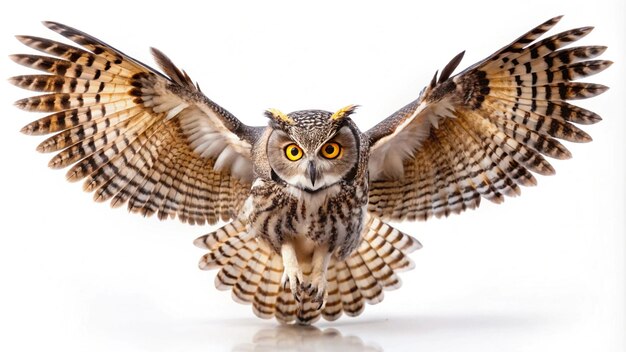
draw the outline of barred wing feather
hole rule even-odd
[[[477,207],[482,197],[499,204],[506,197],[520,194],[519,185],[529,186],[537,183],[532,172],[544,175],[554,174],[554,170],[544,156],[560,159],[570,158],[571,154],[557,139],[573,142],[588,142],[592,138],[574,124],[591,124],[601,120],[597,114],[571,104],[566,101],[592,97],[607,91],[606,86],[572,81],[600,72],[610,66],[613,62],[602,60],[590,60],[606,51],[606,46],[586,46],[562,49],[567,45],[587,35],[593,28],[587,27],[570,30],[536,41],[544,33],[554,26],[561,18],[556,17],[538,26],[484,60],[457,75],[449,77],[461,60],[463,53],[454,58],[424,90],[418,99],[399,110],[367,132],[371,142],[369,212],[384,219],[426,219],[432,216],[444,216]]]
[[[45,26],[84,47],[79,48],[51,40],[29,36],[16,37],[24,44],[48,55],[44,56],[29,54],[13,55],[12,59],[22,65],[49,73],[13,77],[9,80],[18,87],[46,93],[17,101],[16,105],[24,110],[52,113],[25,126],[21,132],[32,135],[54,134],[37,146],[39,151],[57,153],[49,163],[50,167],[63,168],[72,165],[67,174],[69,181],[84,180],[84,189],[93,193],[96,201],[111,201],[112,207],[128,203],[129,209],[147,216],[156,213],[160,219],[177,216],[183,221],[192,224],[232,219],[248,194],[252,177],[251,146],[262,128],[246,126],[226,110],[204,96],[185,72],[180,70],[160,51],[153,49],[153,54],[165,75],[133,59],[93,37],[70,27],[47,21]]]

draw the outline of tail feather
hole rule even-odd
[[[364,302],[363,297],[345,262],[339,261],[337,264],[337,280],[341,296],[343,311],[349,316],[358,316],[364,309]]]
[[[234,286],[232,291],[233,299],[241,303],[252,303],[259,286],[261,284],[263,273],[265,270],[269,257],[270,253],[260,248],[257,241],[250,241],[246,242],[248,249],[253,253],[247,263],[248,264],[241,274],[238,281]]]
[[[327,272],[327,295],[325,304],[322,310],[322,315],[326,320],[331,321],[337,320],[341,315],[343,311],[343,307],[341,298],[341,294],[337,280],[337,275],[336,266],[333,260],[329,265]]]
[[[355,251],[354,255],[351,255],[346,261],[348,268],[353,279],[366,302],[370,304],[375,304],[381,302],[383,299],[383,288],[376,278],[369,269],[358,251]]]
[[[207,270],[223,266],[227,264],[230,264],[234,257],[236,258],[239,252],[244,246],[248,246],[248,252],[253,253],[254,249],[249,247],[252,245],[249,240],[252,236],[248,233],[244,233],[240,236],[232,236],[218,246],[219,250],[214,250],[204,255],[200,264],[201,269]]]
[[[393,290],[399,288],[401,285],[401,281],[394,271],[376,252],[368,241],[363,241],[357,250],[364,262],[368,267],[371,273],[386,290]]]
[[[333,257],[330,262],[326,274],[327,285],[325,302],[321,307],[308,296],[303,297],[301,302],[296,302],[288,285],[282,285],[281,280],[283,269],[282,258],[261,241],[254,237],[242,221],[236,220],[213,232],[200,237],[193,242],[197,246],[210,251],[201,258],[199,265],[204,271],[220,267],[215,280],[216,287],[221,290],[232,289],[232,296],[235,301],[242,303],[252,303],[254,314],[265,319],[273,317],[284,323],[296,322],[303,324],[310,324],[322,317],[327,320],[336,320],[344,313],[349,316],[356,316],[363,312],[366,303],[375,304],[384,300],[384,290],[396,289],[402,284],[396,272],[412,268],[413,263],[406,255],[422,246],[418,241],[375,218],[371,218],[366,225],[360,246],[345,260],[340,261]],[[302,268],[305,279],[310,278],[311,268],[308,263],[302,263]]]
[[[220,270],[216,276],[215,283],[216,288],[220,290],[228,290],[237,284],[240,280],[242,273],[246,268],[256,248],[256,244],[252,241],[248,240],[236,253],[234,253],[230,259]],[[206,266],[205,270],[209,270],[210,266]]]
[[[381,236],[395,248],[405,253],[411,253],[418,249],[420,249],[422,246],[416,239],[388,225],[378,218],[372,217],[368,225],[371,231],[375,233],[379,236]]]
[[[238,219],[233,220],[233,221],[218,229],[217,230],[205,235],[198,238],[194,241],[194,245],[200,248],[204,249],[208,249],[210,251],[214,251],[218,249],[224,243],[230,239],[234,237],[238,237],[246,232],[247,227]]]
[[[370,226],[371,226],[369,230],[365,235],[364,240],[368,241],[377,254],[392,269],[396,271],[406,271],[413,268],[414,264],[410,258],[404,254],[401,250],[397,248],[391,243],[387,241],[386,236],[389,236],[393,232],[400,232],[397,230],[392,228],[388,225],[377,219],[375,219]],[[401,235],[408,236],[405,233]]]
[[[261,318],[267,319],[271,318],[275,315],[278,295],[281,293],[280,281],[282,274],[282,263],[279,256],[275,255],[271,255],[271,252],[268,252],[269,258],[264,272],[254,297],[253,306],[254,313]]]
[[[276,313],[275,315],[277,320],[284,323],[288,323],[292,322],[296,320],[296,314],[298,307],[290,290],[288,287],[282,289],[277,299],[276,306]]]
[[[194,245],[210,251],[202,257],[199,263],[200,270],[210,270],[216,268],[221,268],[216,276],[215,281],[216,288],[222,290],[226,290],[237,284],[241,275],[246,268],[257,248],[256,242],[241,221],[236,220],[212,232],[198,238],[194,241]]]
[[[315,322],[320,319],[321,313],[321,309],[319,309],[319,303],[312,302],[311,297],[305,297],[302,302],[299,306],[296,313],[296,319],[299,324],[311,324]]]

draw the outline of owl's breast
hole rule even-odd
[[[259,237],[265,240],[278,252],[285,240],[301,237],[305,237],[316,243],[327,243],[332,251],[341,247],[347,247],[351,250],[358,241],[365,218],[365,205],[367,201],[366,191],[354,185],[339,183],[319,192],[311,193],[271,182],[258,180],[253,185],[249,202],[249,215],[250,225],[255,231]]]

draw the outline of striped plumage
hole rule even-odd
[[[413,263],[407,255],[422,246],[415,239],[389,226],[377,218],[370,218],[365,225],[363,239],[357,249],[345,260],[330,260],[327,276],[328,285],[325,303],[321,309],[307,297],[299,307],[292,294],[289,286],[282,285],[280,281],[283,271],[283,264],[280,256],[268,246],[266,242],[258,239],[250,233],[248,226],[239,219],[195,240],[194,245],[210,251],[201,258],[199,265],[202,270],[219,269],[215,279],[215,286],[221,290],[232,289],[233,299],[239,302],[251,304],[256,315],[262,318],[276,317],[281,322],[297,321],[303,323],[311,323],[322,317],[328,320],[336,320],[344,313],[349,316],[357,316],[363,311],[365,303],[375,304],[383,300],[383,290],[391,290],[399,288],[402,283],[396,273],[413,268]],[[305,276],[310,275],[310,267],[305,267],[304,272]]]
[[[561,18],[556,17],[535,28],[494,54],[453,77],[449,77],[460,61],[462,54],[454,58],[442,72],[440,78],[435,77],[419,98],[395,113],[368,132],[372,139],[369,211],[383,218],[398,220],[426,219],[433,215],[442,216],[477,207],[482,197],[497,203],[503,202],[504,196],[517,196],[520,192],[519,185],[529,186],[537,184],[532,172],[550,176],[555,171],[542,155],[560,159],[570,158],[571,154],[556,138],[574,142],[589,142],[591,138],[572,123],[589,124],[600,121],[600,117],[594,113],[570,104],[566,100],[591,97],[606,91],[607,87],[598,84],[570,82],[599,72],[610,66],[611,61],[589,60],[603,53],[606,47],[589,46],[566,49],[561,48],[588,34],[592,28],[586,27],[566,31],[536,42],[537,38],[556,24]]]
[[[233,143],[225,138],[212,144],[218,151],[206,154],[206,132],[216,132],[224,126],[210,126],[215,120],[231,129],[245,131],[241,138],[254,135],[254,130],[245,127],[227,112],[203,96],[194,85],[173,74],[168,78],[94,38],[77,30],[52,22],[44,22],[46,26],[85,47],[88,51],[50,40],[29,36],[16,37],[25,45],[59,58],[27,54],[10,56],[15,62],[50,74],[11,77],[11,83],[23,88],[48,93],[17,101],[16,106],[29,111],[48,112],[52,114],[26,125],[21,132],[34,135],[57,133],[43,142],[36,148],[42,152],[57,152],[48,165],[54,168],[62,168],[74,164],[66,174],[69,181],[84,180],[84,190],[93,191],[96,202],[110,200],[113,207],[128,203],[129,209],[147,216],[155,213],[161,218],[178,216],[182,221],[193,223],[211,223],[232,218],[247,196],[250,186],[250,176],[236,177],[222,170],[236,164],[250,163],[231,150],[250,148],[244,140]],[[166,72],[171,71],[169,60],[156,50],[155,55]],[[196,135],[203,128],[203,135]]]
[[[538,26],[484,60],[453,76],[464,54],[457,55],[414,100],[363,134],[349,117],[356,108],[352,105],[333,113],[320,110],[307,110],[284,114],[274,108],[265,112],[270,122],[264,127],[249,127],[200,92],[199,86],[157,49],[152,52],[163,74],[85,33],[52,21],[44,25],[78,44],[81,48],[33,36],[18,36],[18,41],[47,55],[22,54],[10,57],[17,63],[47,73],[16,76],[9,80],[17,86],[44,94],[16,101],[18,108],[50,114],[25,126],[21,132],[32,135],[53,134],[36,148],[41,152],[56,153],[48,165],[53,168],[68,168],[68,181],[84,180],[84,190],[94,193],[95,201],[108,201],[115,207],[127,204],[129,210],[147,216],[155,214],[161,219],[176,217],[191,224],[230,222],[193,242],[208,251],[199,262],[201,270],[219,269],[214,282],[219,290],[231,290],[235,301],[252,304],[256,316],[287,322],[311,323],[322,317],[333,321],[341,315],[358,316],[367,304],[382,302],[384,291],[401,287],[397,273],[413,267],[407,254],[421,246],[417,240],[389,226],[383,221],[425,219],[477,208],[482,197],[499,204],[507,196],[520,195],[520,186],[536,185],[533,173],[552,175],[554,170],[544,156],[565,160],[572,155],[557,139],[585,143],[592,139],[574,124],[591,124],[600,121],[599,115],[566,102],[595,96],[608,89],[602,85],[572,81],[603,71],[612,62],[594,59],[607,49],[601,46],[564,47],[590,33],[591,27],[578,28],[537,40],[560,20],[558,16]]]

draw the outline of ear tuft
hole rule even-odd
[[[341,120],[351,115],[359,106],[357,105],[349,105],[347,106],[342,108],[333,114],[331,115],[331,119],[336,121]]]
[[[277,122],[284,123],[291,125],[295,123],[290,117],[279,110],[278,109],[270,108],[265,111],[265,116]]]

